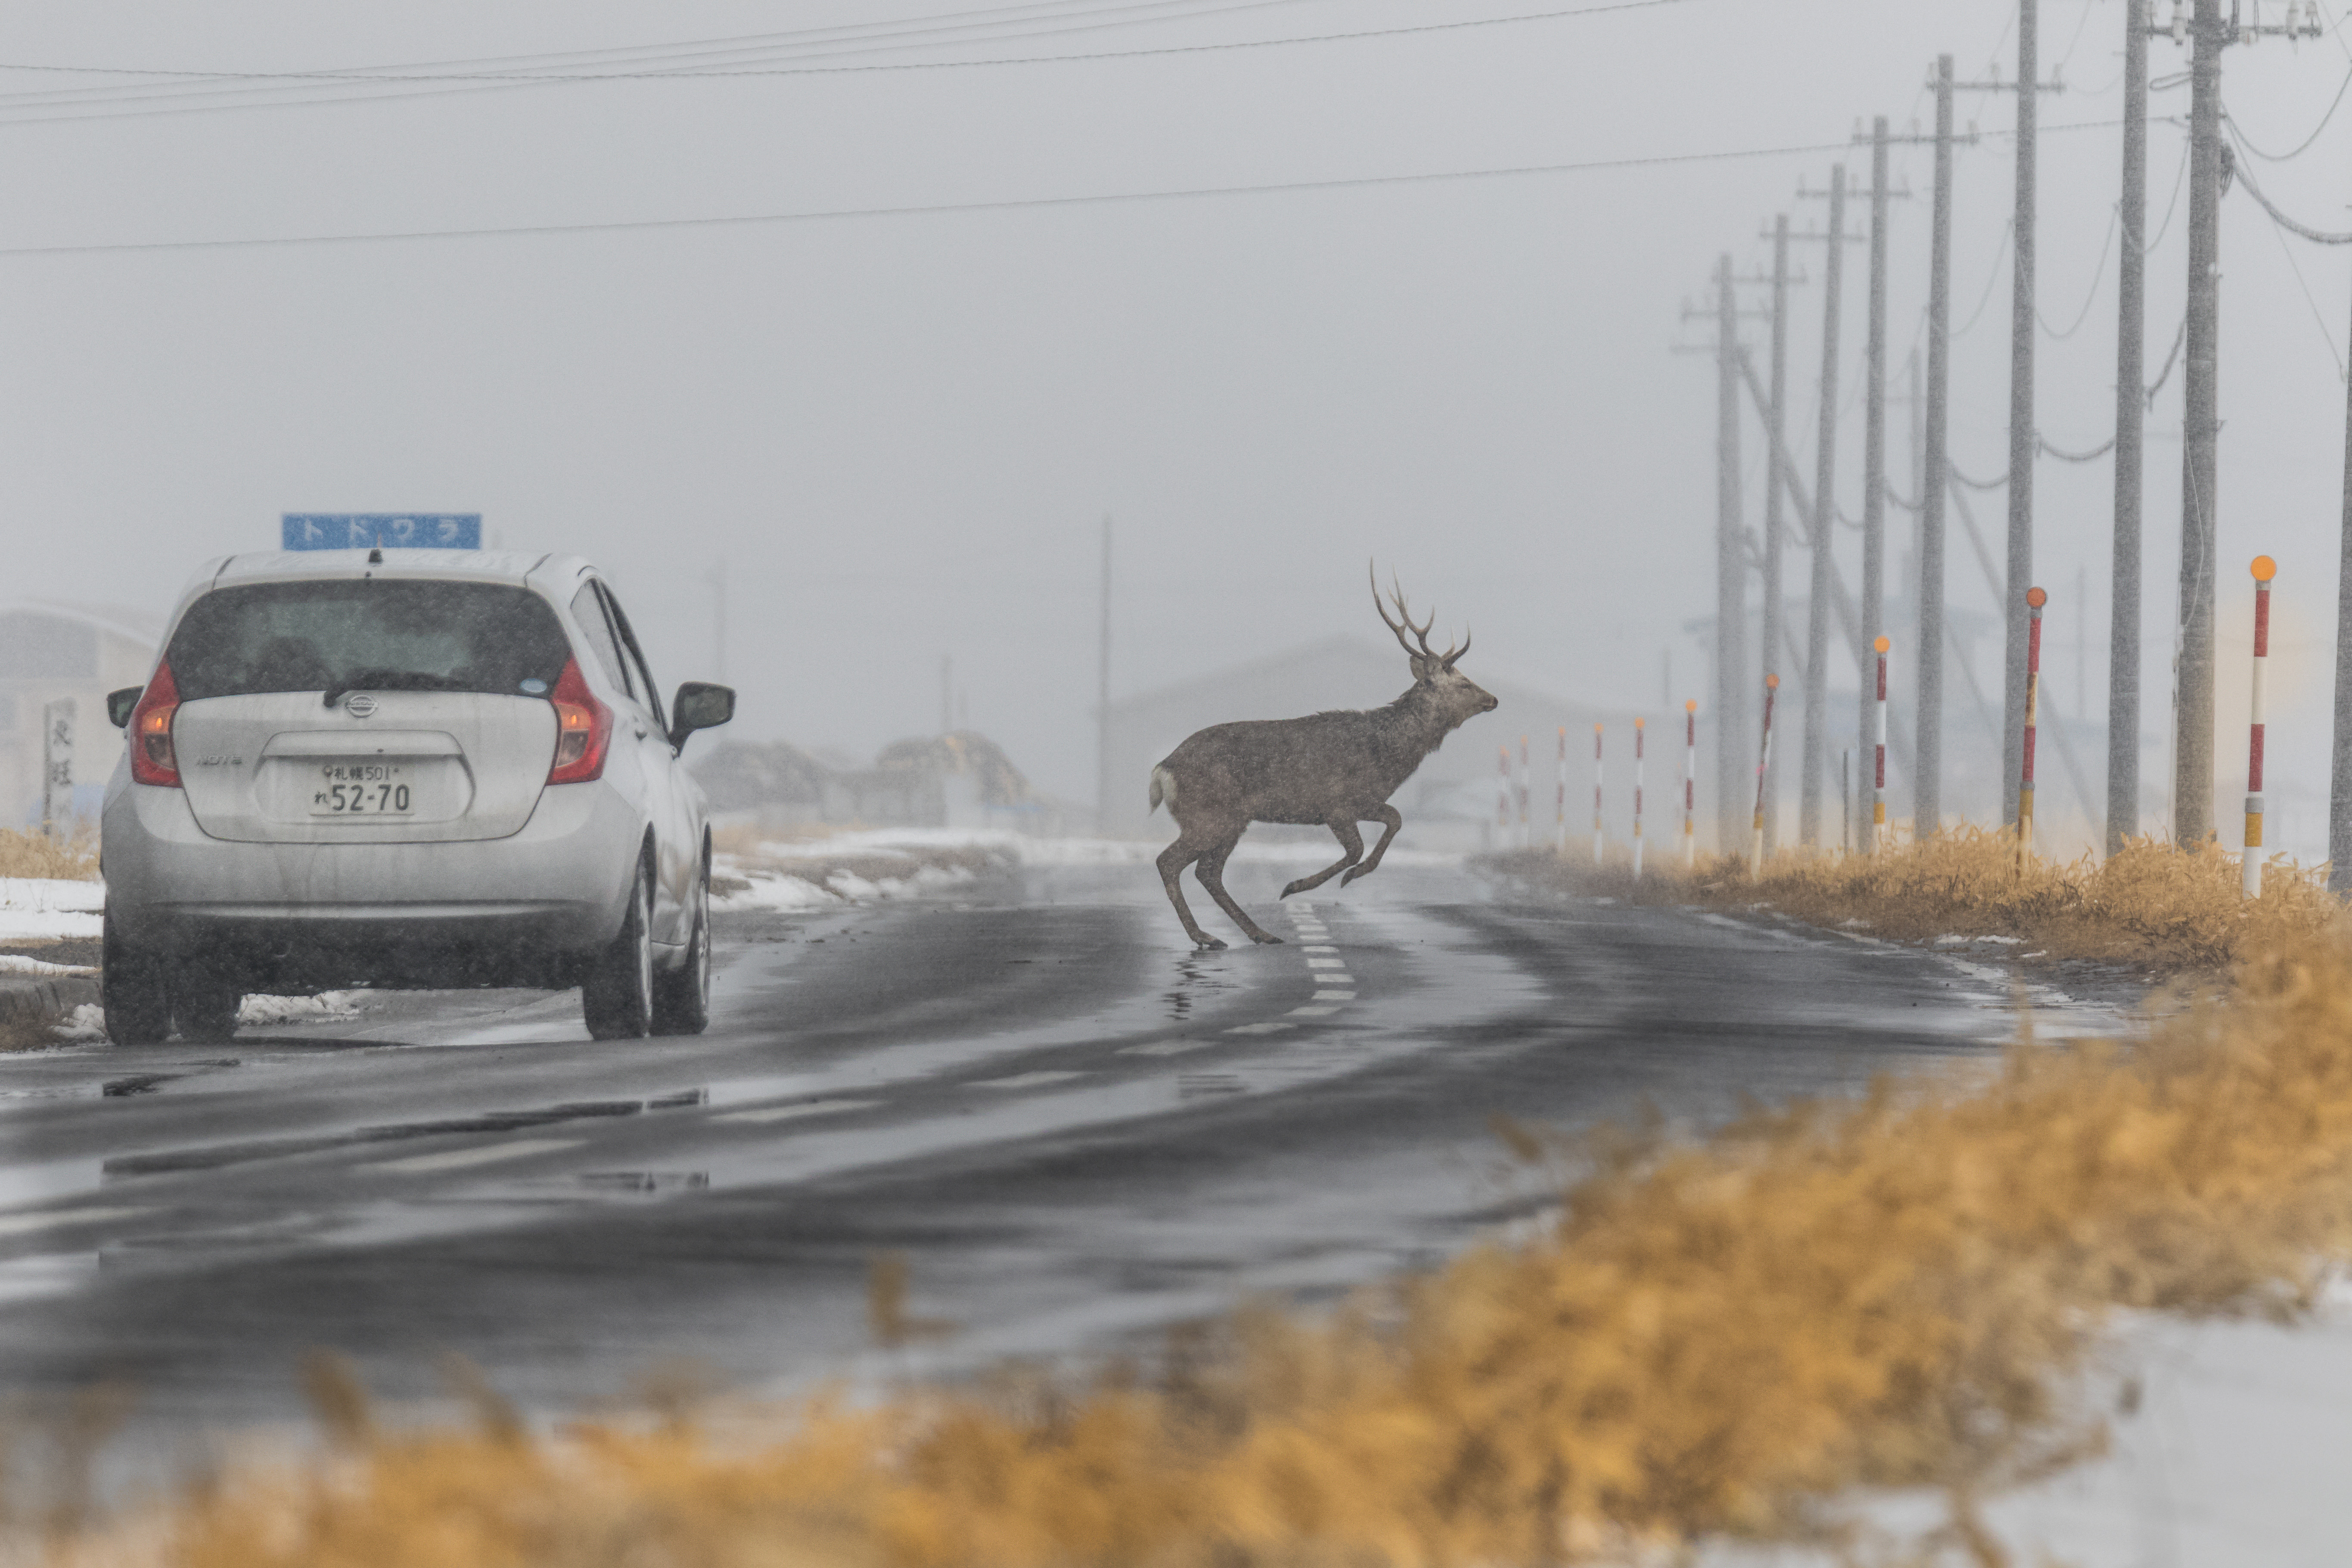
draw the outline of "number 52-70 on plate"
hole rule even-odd
[[[323,763],[309,805],[310,815],[333,816],[372,816],[408,815],[412,810],[412,791],[404,767],[395,763]]]

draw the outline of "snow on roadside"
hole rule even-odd
[[[107,1038],[102,1007],[96,1004],[80,1004],[51,1026],[52,1037],[60,1044],[103,1044]]]
[[[324,992],[315,996],[250,994],[243,999],[238,1015],[238,1026],[345,1021],[359,1016],[365,992],[355,990]]]
[[[89,976],[98,974],[99,971],[95,966],[55,963],[16,953],[0,953],[0,976]]]
[[[104,883],[93,880],[12,878],[0,878],[0,941],[33,941],[100,937],[102,930]]]

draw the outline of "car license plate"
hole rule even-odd
[[[394,763],[357,763],[321,764],[310,803],[310,815],[326,816],[397,816],[412,814],[412,787],[404,766]]]

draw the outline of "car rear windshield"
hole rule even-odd
[[[348,579],[222,588],[195,601],[178,626],[166,657],[183,700],[251,693],[321,691],[331,700],[349,690],[432,689],[539,696],[551,689],[571,653],[553,608],[536,594],[520,586],[464,582]]]

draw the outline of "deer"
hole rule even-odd
[[[1342,872],[1342,888],[1377,870],[1403,821],[1388,799],[1454,729],[1497,706],[1496,699],[1455,669],[1471,639],[1440,653],[1428,641],[1435,612],[1417,625],[1394,578],[1390,595],[1397,613],[1393,620],[1371,575],[1374,607],[1408,657],[1413,685],[1386,706],[1365,710],[1329,710],[1290,720],[1228,722],[1195,731],[1150,771],[1150,809],[1165,805],[1180,833],[1156,861],[1169,900],[1196,949],[1223,949],[1227,944],[1202,931],[1186,903],[1178,878],[1188,865],[1218,905],[1255,944],[1279,944],[1282,940],[1261,928],[1224,888],[1222,871],[1251,822],[1328,826],[1344,852],[1333,865],[1287,884],[1281,899],[1318,888]],[[1357,824],[1378,821],[1384,830],[1368,858]]]

